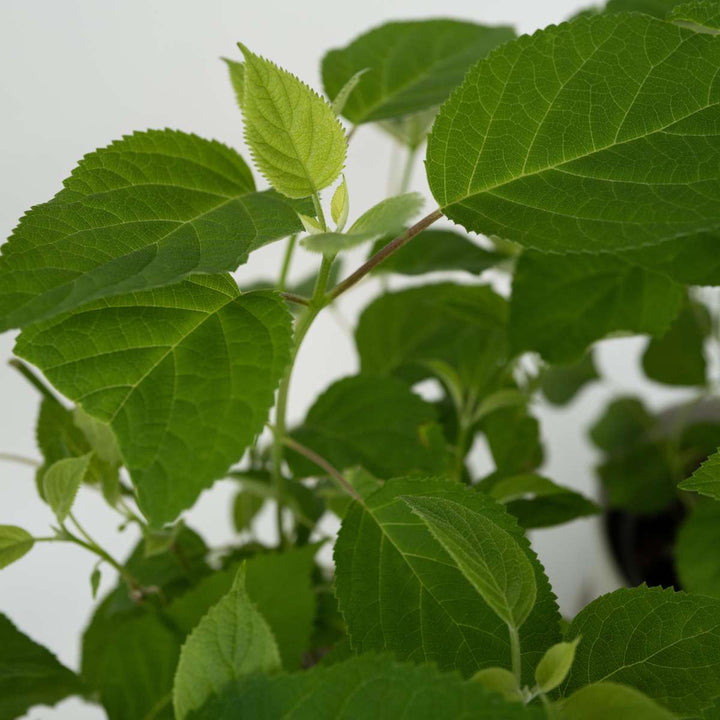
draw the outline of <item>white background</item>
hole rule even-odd
[[[357,2],[306,0],[195,0],[3,0],[0,6],[0,235],[6,238],[25,209],[52,197],[81,155],[136,129],[173,127],[242,147],[241,121],[220,55],[237,57],[236,40],[290,69],[319,90],[319,60],[326,49],[344,45],[359,33],[390,19],[452,17],[491,24],[511,24],[524,33],[562,20],[586,4],[577,0],[442,0],[364,0]],[[92,609],[88,579],[95,560],[75,546],[42,544],[20,562],[0,572],[0,607],[21,629],[53,651],[69,666],[78,667],[80,634]],[[604,341],[600,348],[600,366],[608,381],[586,390],[567,412],[539,406],[548,458],[544,472],[557,481],[595,495],[592,467],[596,459],[584,433],[613,392],[639,390],[656,407],[679,395],[641,381],[637,359],[642,339]],[[569,614],[596,595],[614,587],[615,578],[595,521],[580,521],[558,529],[537,533],[533,541],[547,568],[564,612]],[[315,395],[336,378],[355,372],[357,363],[348,329],[376,288],[369,282],[342,299],[338,313],[326,312],[311,331],[300,357],[291,395],[291,418],[299,419]],[[15,337],[9,332],[0,337],[0,450],[37,457],[33,433],[38,396],[7,364]],[[355,213],[383,197],[393,156],[391,143],[374,129],[361,128],[351,143],[347,175]],[[47,534],[51,514],[35,495],[32,469],[0,462],[0,523],[18,524],[39,535]],[[76,511],[99,541],[115,554],[122,556],[136,539],[129,533],[117,534],[118,518],[89,490],[81,490]],[[228,504],[233,488],[219,482],[187,517],[210,543],[222,544],[231,538]],[[30,718],[86,720],[105,717],[102,711],[72,698],[53,709],[42,708],[29,712]],[[240,280],[278,275],[281,248],[272,246],[252,256],[251,267],[241,270]],[[313,268],[317,258],[299,257],[292,274],[297,277]],[[479,445],[472,454],[477,468],[487,464],[487,451]],[[414,177],[413,189],[428,193],[420,165]],[[115,581],[106,569],[101,593]],[[269,522],[262,522],[259,533],[270,538]]]

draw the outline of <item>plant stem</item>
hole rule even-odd
[[[509,625],[508,627],[509,631],[511,648],[511,655],[512,671],[516,679],[518,688],[522,686],[522,682],[521,649],[518,629]]]
[[[285,480],[282,467],[283,461],[283,450],[286,433],[286,421],[288,397],[293,367],[301,345],[316,316],[327,303],[325,293],[332,264],[334,258],[323,257],[312,298],[306,308],[298,319],[295,329],[294,338],[294,344],[289,363],[279,386],[275,416],[275,435],[272,447],[273,467],[273,478],[276,494],[276,519],[278,530],[279,547],[284,547],[287,542],[283,526],[283,519],[285,488]]]
[[[314,208],[315,208],[317,218],[321,227],[321,228],[326,233],[328,228],[327,226],[319,195],[318,193],[314,193],[312,196]]]
[[[407,155],[403,170],[403,172],[399,186],[399,195],[408,192],[412,178],[412,173],[414,168],[416,156],[419,148],[417,147],[408,147]]]
[[[285,437],[283,440],[283,444],[309,459],[313,463],[327,472],[329,476],[335,480],[342,490],[346,492],[355,500],[362,501],[361,497],[355,489],[333,465],[327,460],[310,449],[291,438]]]
[[[293,235],[289,237],[285,252],[277,289],[281,292],[285,291],[287,278],[291,262],[297,239],[297,235]]]
[[[454,475],[458,482],[462,482],[465,456],[465,446],[466,446],[471,425],[465,418],[461,417],[459,419],[460,428],[459,428],[456,447]]]
[[[285,299],[296,304],[305,305],[305,306],[309,305],[310,301],[308,298],[293,293],[285,292],[280,292],[280,295]]]
[[[27,365],[18,359],[14,358],[9,360],[8,364],[15,369],[46,398],[55,402],[56,404],[60,402],[48,387]]]
[[[26,465],[37,468],[41,466],[40,462],[24,456],[19,455],[12,453],[6,453],[2,452],[0,455],[0,460],[2,460]]]
[[[353,273],[329,292],[328,299],[332,301],[351,287],[364,277],[383,261],[406,244],[414,237],[442,217],[441,209],[437,209],[402,233],[376,253]]]
[[[558,716],[556,709],[554,705],[542,691],[539,695],[545,712],[546,717],[549,720],[556,720]]]

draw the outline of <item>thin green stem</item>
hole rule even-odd
[[[286,436],[283,440],[283,444],[304,456],[320,468],[324,470],[339,486],[344,491],[349,494],[352,498],[361,502],[362,498],[356,490],[332,464],[324,458],[316,453],[311,449]]]
[[[328,301],[332,301],[357,283],[388,257],[405,245],[417,235],[442,217],[442,211],[438,208],[402,233],[376,253],[354,272],[332,289],[328,295]]]
[[[454,475],[458,482],[462,482],[463,476],[466,447],[471,426],[471,424],[465,417],[460,417],[455,456],[455,462]]]
[[[24,456],[12,453],[6,453],[2,452],[0,455],[0,460],[26,465],[37,468],[41,466],[40,462]]]
[[[306,306],[310,304],[310,299],[300,295],[294,293],[284,292],[280,292],[280,295],[285,299],[296,304],[304,305]]]
[[[516,627],[508,626],[510,638],[512,671],[516,679],[518,688],[522,686],[522,675],[521,652],[519,633]]]
[[[294,250],[296,246],[297,235],[293,235],[289,237],[286,247],[277,288],[280,292],[284,292],[286,288],[287,277],[288,275]]]
[[[319,194],[315,192],[312,196],[313,203],[316,213],[317,218],[322,230],[327,233],[328,227],[325,218]]]
[[[399,186],[399,195],[408,192],[412,178],[413,171],[418,150],[418,147],[408,147],[406,159],[404,166],[402,175]]]
[[[17,371],[46,398],[55,402],[55,403],[59,403],[59,401],[46,384],[23,362],[15,358],[13,358],[7,363]]]
[[[539,695],[541,702],[542,702],[546,717],[549,720],[556,720],[559,716],[555,705],[544,693],[540,692]]]

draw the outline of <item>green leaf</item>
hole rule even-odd
[[[548,646],[560,640],[557,606],[544,573],[521,530],[501,506],[488,497],[449,481],[407,478],[387,481],[381,489],[366,499],[363,505],[355,503],[345,517],[335,548],[336,592],[340,609],[346,621],[352,648],[357,653],[380,649],[394,652],[399,659],[434,662],[442,670],[455,669],[468,678],[482,668],[497,666],[510,667],[510,645],[507,625],[484,600],[453,559],[402,499],[408,495],[441,498],[455,502],[493,522],[517,542],[534,569],[537,600],[531,613],[520,629],[524,682],[531,683],[532,670]]]
[[[439,109],[436,105],[435,107],[415,113],[378,121],[378,126],[400,143],[407,146],[409,150],[417,150],[422,143],[426,140]]]
[[[244,96],[244,83],[245,67],[243,63],[232,60],[228,58],[222,58],[228,69],[229,76],[236,98],[238,106],[242,107]]]
[[[264,498],[254,493],[243,490],[237,493],[233,502],[233,523],[236,531],[241,532],[250,528],[252,521],[263,506],[265,502]]]
[[[673,720],[676,716],[643,694],[630,687],[612,682],[602,682],[589,685],[578,690],[562,704],[563,720],[606,720],[611,717],[615,720]]]
[[[461,85],[441,109],[428,141],[426,168],[431,190],[445,215],[469,230],[499,236],[541,250],[604,250],[640,247],[720,227],[720,146],[717,127],[720,110],[720,90],[714,73],[720,62],[720,38],[694,32],[641,14],[603,14],[547,28],[502,46],[470,70]]]
[[[668,20],[696,31],[712,34],[720,34],[720,8],[716,1],[708,0],[695,0],[695,1],[683,3],[674,7],[668,16]]]
[[[543,693],[547,693],[558,687],[566,678],[573,664],[577,646],[580,641],[579,637],[571,642],[564,642],[558,643],[549,648],[539,663],[535,671],[535,679],[538,687]]]
[[[56,388],[81,405],[85,411],[112,426],[136,490],[140,507],[154,526],[172,521],[236,461],[263,426],[273,399],[273,394],[289,358],[291,339],[290,316],[280,296],[267,292],[240,294],[233,280],[226,276],[205,276],[169,288],[111,298],[85,307],[80,311],[27,329],[18,339],[15,352],[39,367]]]
[[[173,703],[177,717],[181,720],[229,682],[241,676],[257,672],[269,672],[280,669],[280,655],[270,627],[250,599],[245,589],[245,567],[239,570],[231,591],[212,608],[188,637],[181,651],[173,688]]]
[[[624,331],[663,336],[680,310],[685,290],[665,276],[628,263],[619,257],[605,253],[556,255],[527,251],[518,260],[510,305],[510,341],[514,352],[537,351],[550,363],[567,363],[579,360],[589,345],[613,332]]]
[[[542,712],[516,703],[509,703],[477,683],[462,681],[456,674],[442,674],[430,665],[401,664],[386,656],[364,655],[325,667],[318,666],[306,672],[289,675],[247,677],[229,685],[198,712],[189,717],[193,720],[234,720],[238,718],[251,718],[255,720],[396,720],[404,715],[419,720],[459,720],[466,717],[476,720],[541,720]]]
[[[43,478],[44,490],[44,496],[60,523],[64,522],[69,514],[80,486],[83,482],[87,474],[92,454],[90,453],[77,458],[68,458],[58,461],[49,467]]]
[[[673,7],[678,4],[679,0],[608,0],[605,12],[624,12],[628,11],[641,12],[664,20]]]
[[[504,668],[498,667],[492,667],[477,671],[470,680],[477,682],[487,689],[499,693],[508,701],[522,702],[523,699],[518,687],[516,678],[512,672]]]
[[[38,705],[52,705],[69,696],[82,693],[83,689],[79,679],[74,673],[59,663],[53,654],[18,630],[5,615],[0,614],[0,720],[13,720],[24,715],[27,710]]]
[[[448,458],[444,440],[433,407],[416,395],[402,381],[380,376],[362,374],[337,381],[319,397],[309,411],[302,425],[292,431],[292,437],[324,458],[339,469],[360,465],[379,478],[411,473],[439,473],[445,470]],[[288,462],[296,477],[316,476],[323,472],[307,459],[291,450],[287,453]]]
[[[338,92],[332,102],[333,109],[338,116],[342,114],[348,99],[350,95],[357,85],[364,74],[369,71],[369,68],[363,68],[351,76]]]
[[[72,412],[74,424],[81,430],[93,452],[104,462],[111,466],[118,466],[122,464],[122,459],[116,438],[110,426],[89,415],[80,407],[75,407]]]
[[[0,525],[0,569],[6,567],[21,558],[31,550],[35,542],[33,536],[26,531],[19,527],[10,525]]]
[[[0,255],[0,331],[46,319],[96,299],[176,283],[191,275],[232,271],[247,260],[249,252],[271,241],[301,230],[295,210],[273,193],[257,193],[248,167],[237,153],[221,144],[174,130],[138,132],[86,156],[64,183],[65,187],[52,201],[32,208],[22,219]]]
[[[675,545],[675,554],[676,566],[682,587],[689,592],[720,599],[720,565],[716,554],[713,550],[720,546],[720,503],[709,501],[700,503],[693,507],[678,533]]]
[[[337,232],[342,232],[346,224],[349,212],[349,196],[345,177],[343,176],[341,182],[335,191],[331,200],[331,214],[336,226]]]
[[[600,512],[600,507],[580,494],[570,489],[558,485],[546,478],[535,474],[525,474],[498,478],[486,489],[489,495],[505,505],[509,513],[517,518],[519,524],[527,530],[557,525],[582,517],[593,515]],[[481,484],[480,489],[486,490]]]
[[[97,595],[102,577],[100,569],[96,566],[93,570],[90,576],[90,582],[92,598],[95,599]]]
[[[706,307],[700,303],[688,301],[677,316],[668,330],[662,337],[651,339],[642,357],[642,364],[646,377],[664,384],[685,386],[704,385],[706,381],[706,361],[704,353],[704,343],[711,330],[711,317]]]
[[[655,421],[640,399],[628,396],[616,398],[608,405],[603,414],[590,429],[590,437],[595,445],[600,449],[609,454],[623,453],[638,443],[648,439],[648,433]]]
[[[694,491],[720,501],[720,452],[717,452],[712,455],[688,478],[682,481],[678,486],[681,490]]]
[[[313,195],[334,182],[342,170],[345,161],[347,148],[345,133],[331,105],[293,75],[250,51],[244,45],[238,44],[245,58],[242,109],[245,121],[245,138],[257,167],[275,189],[290,198],[301,198]]]
[[[324,87],[329,97],[335,98],[353,75],[362,69],[369,68],[345,104],[343,115],[356,124],[403,116],[439,105],[462,80],[468,68],[498,45],[513,38],[515,33],[508,27],[485,27],[471,23],[448,20],[425,20],[421,21],[387,23],[364,34],[344,48],[330,51],[323,59],[322,72]]]
[[[418,275],[439,271],[462,271],[477,275],[505,260],[506,256],[500,253],[487,250],[474,243],[468,236],[446,230],[426,230],[417,235],[410,243],[402,247],[383,261],[375,270],[376,274],[389,272],[406,275]],[[381,239],[372,248],[371,255],[380,250],[385,243]]]
[[[415,514],[421,518],[434,537],[452,558],[457,567],[468,581],[473,585],[493,611],[512,628],[519,629],[532,611],[537,595],[535,579],[535,569],[525,552],[513,536],[486,516],[454,501],[438,497],[409,496],[402,498]]]
[[[301,242],[309,250],[333,256],[340,251],[352,248],[361,243],[400,234],[408,223],[420,210],[424,202],[422,195],[412,192],[387,198],[371,208],[358,218],[344,235],[338,232],[312,234]]]
[[[506,334],[507,302],[487,286],[466,286],[444,283],[408,289],[380,296],[363,311],[356,330],[356,340],[363,372],[395,375],[411,383],[434,375],[434,362],[440,361],[450,366],[457,374],[463,389],[473,390],[478,398],[498,388],[506,373],[508,360]]]
[[[541,441],[539,422],[523,407],[514,407],[500,408],[483,419],[481,427],[485,434],[496,468],[496,473],[502,476],[518,475],[531,472],[543,463],[544,453]]]
[[[554,405],[563,406],[571,402],[581,389],[591,382],[600,379],[594,360],[593,352],[587,352],[580,360],[574,363],[561,365],[553,365],[544,369],[541,376],[541,389],[545,398]]]
[[[673,591],[642,586],[634,589],[621,589],[598,598],[583,609],[572,622],[566,636],[568,640],[583,636],[571,671],[563,690],[566,695],[587,684],[609,680],[632,686],[681,716],[694,716],[720,694],[720,601]]]

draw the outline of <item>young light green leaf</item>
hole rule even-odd
[[[333,109],[337,115],[341,115],[343,112],[348,99],[350,95],[366,72],[368,72],[369,68],[364,68],[359,70],[349,78],[336,95],[332,102]]]
[[[311,235],[316,235],[323,234],[323,230],[319,222],[316,218],[312,217],[299,213],[298,212],[298,216],[302,224],[304,230]]]
[[[243,86],[244,95],[241,106],[245,121],[245,138],[258,168],[276,190],[291,198],[302,198],[315,194],[335,181],[344,166],[347,148],[345,133],[331,105],[293,75],[274,64],[254,54],[243,45],[238,44],[245,58]]]
[[[64,183],[65,187],[52,201],[35,207],[24,216],[0,254],[0,331],[45,319],[99,298],[176,283],[191,275],[231,271],[247,260],[248,253],[268,242],[301,230],[295,210],[275,193],[257,193],[248,167],[236,152],[221,144],[174,130],[139,132],[87,155]]]
[[[80,486],[86,477],[90,464],[92,452],[80,457],[61,459],[48,468],[43,478],[44,496],[60,523],[65,521],[71,509]]]
[[[472,676],[471,681],[479,683],[489,690],[500,693],[507,701],[522,702],[522,696],[518,687],[517,679],[513,673],[505,668],[497,667],[493,667],[480,670]]]
[[[24,716],[27,710],[38,705],[53,705],[69,696],[83,693],[84,689],[78,677],[70,670],[61,664],[52,653],[19,631],[6,616],[0,614],[0,644],[2,658],[0,662],[0,719],[11,720]]]
[[[31,550],[34,544],[34,537],[20,527],[9,525],[0,525],[0,569],[4,568],[21,558]]]
[[[664,275],[628,263],[617,256],[606,253],[558,255],[527,251],[520,256],[517,264],[510,304],[510,342],[515,353],[530,350],[539,352],[549,363],[565,363],[577,361],[591,343],[617,331],[625,331],[662,336],[682,307],[684,290]]]
[[[426,20],[420,21],[387,23],[362,35],[345,48],[330,51],[323,59],[322,72],[325,89],[330,98],[337,98],[345,85],[359,71],[370,68],[348,99],[343,110],[345,117],[357,124],[407,115],[439,105],[461,81],[467,69],[496,46],[513,38],[515,33],[508,27],[485,27],[471,23],[448,20]]]
[[[566,720],[606,720],[610,717],[614,720],[674,720],[677,716],[634,688],[612,682],[601,682],[588,685],[578,690],[562,703],[562,717]]]
[[[682,481],[678,486],[681,490],[694,491],[712,498],[716,500],[720,500],[720,450],[712,455],[688,478]]]
[[[84,307],[81,311],[30,327],[18,339],[15,352],[39,367],[56,388],[81,405],[85,411],[112,426],[138,495],[139,505],[154,526],[173,521],[179,512],[191,505],[200,493],[237,461],[265,422],[276,387],[288,361],[291,338],[290,315],[283,300],[276,293],[260,292],[240,294],[234,281],[226,276],[200,276],[175,287],[111,298]]]
[[[344,518],[335,549],[337,599],[347,625],[352,649],[358,653],[382,649],[395,653],[397,657],[434,662],[442,669],[455,669],[468,678],[480,669],[495,666],[511,667],[511,652],[507,625],[483,599],[454,558],[432,534],[423,520],[412,512],[402,497],[417,496],[448,500],[484,517],[510,536],[520,547],[533,569],[537,600],[519,631],[522,651],[523,682],[529,684],[532,679],[532,671],[548,646],[560,641],[557,606],[544,573],[523,532],[499,504],[480,493],[449,481],[407,478],[386,481],[383,487],[360,503],[355,502]]]
[[[570,364],[552,365],[544,369],[541,376],[541,389],[545,398],[554,405],[563,406],[571,402],[581,389],[591,382],[600,379],[594,360],[592,351],[585,353],[580,361]]]
[[[547,28],[502,46],[468,72],[461,86],[442,107],[429,138],[426,167],[431,190],[446,216],[470,230],[496,235],[542,250],[597,251],[645,246],[720,227],[720,145],[717,141],[717,122],[720,111],[720,88],[715,82],[715,70],[720,64],[720,37],[692,32],[642,14],[602,14]]]
[[[218,692],[228,683],[244,675],[256,672],[271,672],[279,669],[281,665],[279,652],[271,630],[263,617],[249,598],[245,588],[245,568],[241,567],[232,588],[207,614],[188,637],[181,651],[173,688],[173,704],[178,719],[183,720],[189,712],[203,705],[209,697]]]
[[[419,720],[458,720],[466,718],[476,720],[540,720],[542,714],[515,702],[507,702],[498,694],[487,690],[479,683],[463,681],[455,674],[439,673],[436,668],[426,664],[399,663],[387,655],[371,654],[347,659],[329,666],[319,665],[306,672],[289,675],[254,675],[230,684],[218,695],[213,698],[197,713],[190,716],[189,720],[235,720],[239,718],[251,718],[255,720],[396,720],[404,716]]]
[[[556,484],[547,478],[530,473],[497,478],[487,487],[481,484],[480,488],[505,505],[509,513],[517,518],[520,525],[527,530],[557,525],[579,518],[596,514],[602,511],[600,507],[579,493]]]
[[[342,180],[335,191],[331,200],[331,214],[336,226],[336,232],[342,232],[347,222],[349,211],[349,196],[345,177],[342,175]]]
[[[698,302],[688,301],[683,307],[666,333],[662,337],[650,339],[642,358],[642,364],[645,375],[650,379],[669,385],[692,386],[703,386],[706,382],[706,360],[704,352],[705,340],[711,330],[711,319],[707,308]]]
[[[690,592],[720,599],[720,565],[715,552],[710,550],[720,546],[720,503],[713,501],[706,501],[694,506],[680,528],[675,545],[675,558],[678,575],[683,588]]]
[[[560,685],[566,678],[573,664],[577,646],[580,641],[579,636],[571,642],[560,642],[549,648],[539,663],[535,671],[535,678],[538,688],[544,693],[549,693]]]
[[[96,599],[97,594],[102,577],[100,569],[97,565],[93,570],[90,576],[90,582],[92,598]]]
[[[634,687],[670,710],[687,717],[696,715],[720,693],[720,601],[659,588],[640,587],[619,590],[600,597],[585,607],[572,622],[566,634],[568,641],[582,636],[570,674],[562,689],[566,695],[587,684],[609,680]]]
[[[533,609],[537,594],[534,568],[524,551],[513,537],[487,517],[453,501],[435,497],[410,496],[402,498],[415,514],[421,518],[432,534],[453,559],[462,573],[466,577],[496,614],[512,628],[519,629]]]
[[[668,20],[688,28],[696,31],[715,35],[720,34],[720,8],[716,0],[694,0],[694,1],[682,3],[674,7],[668,16]]]
[[[111,466],[118,466],[122,464],[122,459],[115,435],[110,426],[89,415],[80,407],[75,407],[72,411],[74,424],[81,430],[93,452],[104,462]]]
[[[376,274],[390,272],[405,275],[418,275],[439,271],[460,271],[478,275],[484,271],[499,264],[507,259],[505,255],[485,249],[476,244],[467,236],[449,230],[426,230],[417,235],[410,243],[402,247],[379,264],[374,270]],[[380,250],[385,243],[381,239],[373,246],[370,255]]]
[[[244,83],[245,67],[243,63],[232,60],[228,58],[222,58],[228,69],[230,79],[236,98],[238,106],[242,107],[244,96]]]
[[[301,242],[309,250],[323,253],[327,255],[334,255],[339,251],[349,249],[364,242],[376,240],[385,237],[390,237],[400,234],[409,222],[421,209],[424,201],[421,195],[413,192],[387,198],[371,208],[355,221],[346,233],[326,233],[312,235]]]
[[[340,470],[360,465],[379,478],[415,473],[441,473],[446,470],[449,456],[434,408],[409,389],[406,384],[394,378],[362,374],[340,380],[329,387],[316,401],[309,411],[302,425],[292,431],[292,437],[313,450]],[[287,459],[296,477],[316,476],[324,472],[307,459],[293,451],[288,451]]]
[[[362,313],[356,331],[356,340],[363,372],[395,375],[412,383],[434,375],[432,362],[441,361],[453,368],[464,388],[471,389],[478,398],[498,388],[507,369],[507,302],[488,287],[442,283],[385,294],[373,301]]]

